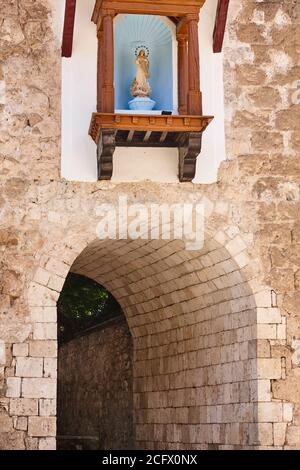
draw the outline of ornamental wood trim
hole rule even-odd
[[[68,58],[72,56],[73,43],[74,27],[76,7],[76,0],[66,0],[65,12],[64,25],[63,33],[62,50],[62,57]]]
[[[215,53],[219,53],[222,51],[223,43],[225,32],[228,13],[229,4],[229,0],[219,0],[218,2],[216,18],[214,31],[213,36],[213,50]]]
[[[172,132],[203,132],[213,119],[213,116],[200,116],[178,115],[174,116],[154,115],[119,114],[107,113],[93,113],[89,133],[95,142],[98,143],[100,132],[103,129],[145,131]]]
[[[115,1],[107,0],[97,0],[92,17],[92,21],[99,24],[99,20],[102,15],[102,11],[107,10],[113,10],[117,13],[148,14],[169,16],[170,17],[185,16],[188,14],[197,14],[205,2],[205,0],[164,0],[161,2],[155,2],[152,0],[113,0]]]

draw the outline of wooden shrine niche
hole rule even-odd
[[[195,175],[197,158],[201,150],[202,133],[214,117],[202,115],[202,97],[200,89],[200,65],[198,33],[199,12],[206,0],[165,0],[161,2],[150,0],[96,0],[92,19],[97,26],[98,49],[97,96],[97,112],[91,116],[90,134],[97,146],[98,179],[111,180],[113,168],[113,156],[116,146],[131,147],[171,147],[179,149],[179,181],[184,182],[192,181]],[[151,109],[155,104],[155,96],[151,97],[151,87],[147,79],[149,70],[148,49],[144,44],[145,38],[141,36],[141,42],[137,44],[135,51],[137,68],[136,78],[132,81],[131,90],[132,98],[126,110],[118,111],[115,106],[114,23],[116,15],[150,15],[169,18],[174,26],[178,48],[178,112],[173,110],[164,113],[160,110]]]

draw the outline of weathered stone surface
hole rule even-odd
[[[39,450],[43,450],[47,451],[52,450],[56,450],[56,439],[54,438],[42,438],[40,439],[39,440]]]
[[[6,394],[7,397],[20,397],[21,389],[21,379],[17,377],[8,377],[6,383],[7,387]]]
[[[56,416],[57,411],[56,400],[50,399],[41,399],[39,402],[39,415],[42,416]]]
[[[12,420],[8,415],[3,413],[4,412],[0,412],[0,428],[3,433],[8,433],[13,431],[13,424]]]
[[[118,322],[87,335],[73,340],[66,344],[62,345],[59,352],[58,405],[58,435],[91,436],[101,441],[95,443],[98,449],[105,449],[109,445],[116,449],[132,449],[133,427],[133,384],[132,355],[133,351],[131,335],[125,322]],[[58,440],[58,447],[64,449],[70,443]],[[82,404],[88,396],[88,405],[82,408]],[[42,406],[43,410],[50,407],[44,402]],[[99,363],[105,363],[105,369],[99,367]],[[80,387],[83,382],[86,387]],[[72,402],[69,397],[73,396]]]
[[[56,434],[56,418],[52,417],[29,417],[28,422],[28,435],[32,437],[42,437],[55,436]]]
[[[29,350],[30,356],[34,357],[38,357],[53,358],[57,357],[57,345],[56,341],[33,341],[29,343]]]
[[[43,375],[43,359],[37,358],[21,357],[16,359],[16,376],[21,377],[42,377]]]
[[[293,403],[300,403],[300,376],[296,375],[291,375],[285,380],[280,380],[273,383],[272,387],[274,398],[279,399],[284,399]]]
[[[16,418],[15,429],[23,431],[27,431],[28,425],[28,421],[26,417],[18,417],[17,420]]]
[[[29,343],[18,343],[13,345],[13,355],[16,356],[20,357],[24,357],[28,356],[29,349],[28,344]]]
[[[17,416],[31,416],[38,415],[38,400],[34,399],[16,398],[18,399],[11,399],[10,401],[9,412],[10,410],[10,415]]]
[[[24,378],[22,381],[22,397],[27,398],[56,398],[56,380],[47,378]]]
[[[231,0],[224,49],[224,84],[226,111],[226,152],[228,160],[221,165],[218,184],[198,185],[155,184],[148,182],[123,184],[62,181],[60,177],[60,114],[61,100],[60,77],[60,44],[52,31],[50,2],[46,0],[0,0],[0,155],[1,173],[0,220],[1,278],[0,314],[1,363],[0,368],[0,411],[5,410],[0,436],[0,449],[48,449],[54,447],[54,423],[56,335],[56,302],[64,279],[75,259],[96,237],[97,209],[102,202],[117,205],[119,194],[126,193],[132,203],[169,202],[205,199],[210,218],[205,222],[212,241],[206,244],[198,259],[186,255],[178,245],[129,243],[119,247],[111,243],[104,244],[97,266],[99,280],[108,286],[122,302],[135,342],[136,361],[134,378],[137,447],[158,448],[226,448],[258,446],[262,448],[296,448],[300,446],[299,427],[299,371],[298,352],[291,347],[300,337],[299,249],[300,237],[299,214],[300,152],[299,119],[299,65],[298,34],[299,2],[276,0],[268,2]],[[15,377],[24,365],[21,359],[43,359],[43,377]],[[18,399],[39,400],[39,412],[44,415],[29,417],[28,432],[26,426],[31,401],[20,403]],[[280,324],[278,312],[266,315],[255,311],[253,291],[258,309],[278,309],[283,315]],[[12,429],[8,411],[19,412],[13,423],[18,429]],[[256,423],[259,402],[260,418],[272,421]],[[258,340],[258,318],[262,323]],[[285,437],[285,422],[290,425]]]
[[[300,436],[300,426],[289,426],[287,430],[287,444],[293,446],[299,446]]]
[[[274,434],[274,445],[277,446],[284,446],[286,440],[286,436],[287,424],[285,423],[275,423],[273,424]]]

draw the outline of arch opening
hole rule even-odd
[[[200,449],[221,448],[231,441],[238,448],[250,446],[257,442],[257,410],[256,331],[256,304],[245,271],[241,269],[225,247],[210,236],[201,252],[186,251],[182,241],[140,240],[96,240],[88,245],[77,258],[71,267],[71,272],[89,277],[105,287],[117,300],[123,309],[133,340],[133,448],[156,449]]]
[[[80,450],[131,449],[133,442],[133,400],[132,377],[132,359],[133,350],[132,339],[125,317],[119,304],[109,292],[92,279],[70,272],[67,277],[58,301],[58,376],[57,399],[57,450]]]

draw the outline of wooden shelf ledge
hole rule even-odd
[[[179,181],[192,181],[195,175],[197,158],[201,150],[202,134],[212,120],[214,116],[169,115],[125,114],[105,113],[93,113],[90,126],[89,133],[97,146],[98,174],[98,179],[110,180],[112,176],[113,166],[113,154],[117,146],[134,147],[171,147],[179,149]]]
[[[89,133],[97,145],[99,140],[99,136],[101,129],[129,130],[140,131],[177,132],[203,132],[211,121],[213,120],[213,116],[164,115],[129,114],[94,113],[93,112]]]

